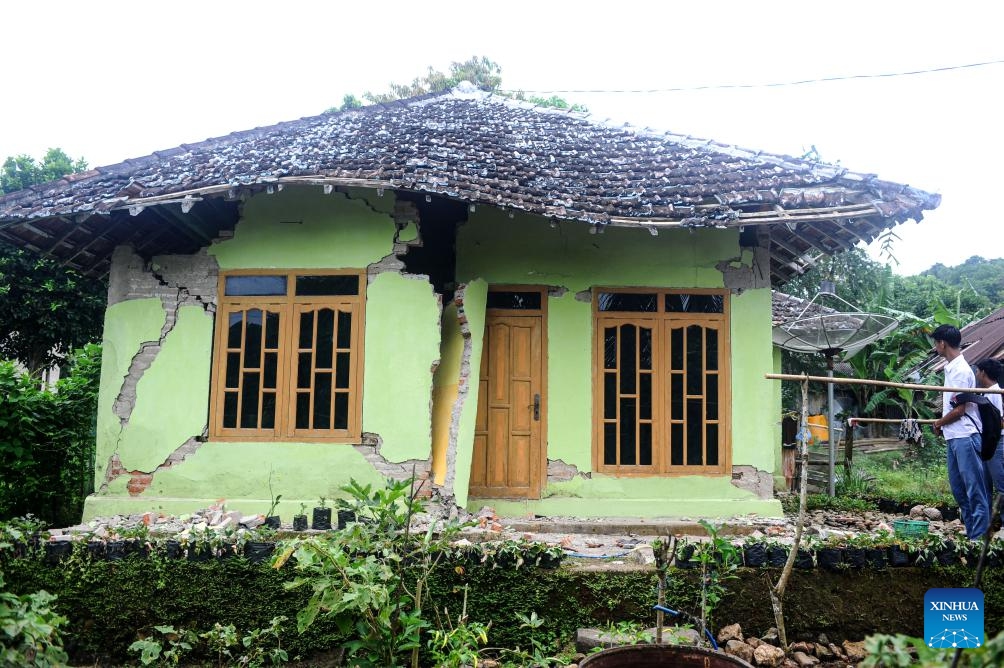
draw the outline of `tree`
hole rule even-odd
[[[954,311],[958,319],[962,320],[964,324],[985,315],[997,301],[992,301],[989,296],[976,290],[973,285],[964,279],[950,284],[935,274],[925,273],[913,276],[898,277],[890,300],[896,309],[914,314],[923,318],[933,315],[936,304],[942,304]]]
[[[106,291],[104,284],[61,266],[55,261],[37,256],[28,251],[0,243],[0,357],[18,360],[33,374],[61,361],[72,350],[100,338]],[[7,192],[57,179],[66,174],[86,169],[87,163],[82,159],[74,160],[59,148],[49,150],[39,163],[27,155],[6,158],[0,171],[1,192]]]
[[[66,354],[77,348],[100,338],[107,289],[101,282],[60,266],[54,261],[36,256],[27,251],[0,244],[0,357],[18,360],[33,374],[62,361]]]
[[[834,281],[836,294],[857,308],[864,310],[873,310],[888,306],[887,301],[895,281],[890,267],[869,258],[863,249],[852,248],[846,251],[824,257],[803,274],[793,278],[781,288],[785,293],[805,299],[810,299],[819,292],[822,280]]]
[[[447,91],[463,81],[468,81],[482,90],[521,100],[526,100],[540,106],[584,112],[588,110],[584,105],[572,104],[557,96],[547,98],[528,96],[521,92],[512,93],[501,91],[502,74],[500,65],[484,56],[473,56],[465,61],[459,62],[452,62],[448,73],[444,73],[429,66],[425,74],[415,78],[410,84],[390,83],[388,91],[381,93],[365,92],[362,97],[370,104],[386,103],[399,99]],[[361,107],[362,103],[353,94],[346,94],[343,99],[342,106],[329,108],[327,112],[344,111]]]
[[[501,84],[501,66],[484,56],[474,56],[464,62],[451,62],[449,74],[445,74],[429,66],[426,74],[415,78],[411,84],[390,83],[390,91],[383,93],[375,93],[368,91],[362,97],[370,103],[380,103],[448,90],[454,87],[462,81],[468,81],[484,91],[496,92]]]
[[[61,148],[50,148],[39,163],[29,155],[23,154],[6,158],[0,170],[0,193],[6,193],[55,180],[67,174],[87,170],[87,162],[82,158],[75,160],[71,159]]]

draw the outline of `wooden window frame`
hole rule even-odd
[[[302,269],[244,269],[219,272],[210,395],[210,437],[212,441],[231,442],[302,442],[357,443],[361,440],[364,346],[367,274],[361,270]],[[339,307],[349,306],[353,316],[351,325],[348,418],[347,429],[316,430],[296,428],[296,379],[298,346],[298,315],[306,307],[313,310],[334,306],[337,314]],[[260,308],[274,306],[280,310],[275,423],[273,429],[223,428],[225,390],[223,381],[226,370],[228,343],[228,314],[239,309]],[[356,295],[295,296],[296,276],[327,276],[331,275],[353,275],[358,277],[359,289]],[[225,296],[226,278],[237,276],[267,276],[280,275],[286,278],[286,295],[240,296]],[[333,357],[338,353],[337,342]]]
[[[730,329],[731,315],[730,294],[728,290],[703,288],[677,289],[634,287],[596,287],[592,289],[593,331],[593,423],[592,436],[593,468],[594,472],[621,477],[671,477],[687,475],[725,475],[731,471],[732,438],[731,419],[731,358]],[[669,432],[671,424],[668,403],[668,377],[671,372],[667,358],[670,327],[687,326],[692,324],[703,326],[714,324],[719,333],[719,360],[718,377],[720,402],[718,408],[719,449],[717,465],[671,465]],[[604,386],[604,327],[651,322],[652,332],[652,465],[609,465],[604,463]],[[723,298],[722,313],[670,312],[665,309],[665,296],[670,294],[717,295]],[[602,293],[656,294],[657,311],[600,311],[598,296]],[[706,462],[707,452],[706,447],[702,456]],[[701,424],[710,424],[706,416]],[[706,357],[702,364],[707,373]]]

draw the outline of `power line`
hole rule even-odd
[[[684,87],[644,89],[597,89],[589,90],[567,89],[517,90],[504,90],[508,93],[541,94],[590,94],[659,93],[698,91],[708,90],[746,89],[781,87],[841,81],[899,77],[958,70],[1004,64],[1004,58],[990,61],[898,72],[839,76],[779,82],[752,84],[725,84]]]

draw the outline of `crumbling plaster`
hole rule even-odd
[[[488,285],[482,280],[477,279],[458,286],[455,298],[457,309],[457,319],[463,341],[463,346],[459,371],[457,398],[451,413],[449,445],[447,453],[445,479],[442,492],[445,499],[451,500],[460,506],[466,505],[467,501],[478,399]]]
[[[377,483],[383,475],[401,478],[429,472],[432,378],[439,359],[440,302],[426,276],[406,275],[396,255],[422,242],[414,205],[364,190],[326,194],[319,188],[290,188],[272,195],[259,194],[243,204],[241,220],[235,229],[195,255],[157,257],[148,263],[124,246],[116,250],[110,280],[101,389],[99,395],[97,494],[88,499],[87,516],[135,507],[141,496],[162,507],[176,507],[208,497],[230,496],[250,502],[267,498],[267,476],[286,498],[335,497],[348,478]],[[368,277],[366,321],[363,397],[363,442],[355,446],[309,443],[206,443],[213,322],[219,269],[366,268]]]
[[[440,364],[437,368],[434,377],[433,400],[432,449],[433,481],[440,486],[445,485],[447,474],[447,457],[452,458],[455,465],[456,445],[456,433],[453,429],[454,411],[459,409],[458,400],[461,368],[465,346],[465,338],[462,332],[458,316],[458,309],[455,301],[444,307],[442,319],[442,332],[440,346]],[[463,302],[463,289],[458,293]]]

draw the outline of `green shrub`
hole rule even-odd
[[[89,345],[72,356],[69,374],[59,380],[54,389],[42,388],[38,378],[18,373],[12,361],[0,361],[0,520],[33,513],[50,525],[65,526],[77,523],[82,513],[84,497],[92,490],[96,408],[100,367],[100,346]]]
[[[68,658],[63,649],[60,628],[68,620],[54,611],[52,605],[56,598],[43,590],[20,596],[4,591],[4,577],[0,572],[0,665],[14,667],[34,666],[39,668],[64,665]]]

